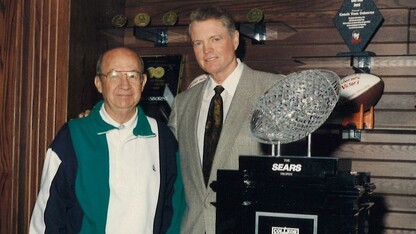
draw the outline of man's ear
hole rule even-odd
[[[100,78],[97,74],[97,76],[95,76],[94,83],[96,88],[99,93],[102,93],[102,83]]]
[[[236,30],[234,33],[234,34],[233,38],[234,50],[238,50],[237,49],[239,45],[240,40],[239,35],[239,31]]]
[[[143,92],[145,85],[147,82],[147,75],[145,72],[142,76],[142,84],[141,91]]]

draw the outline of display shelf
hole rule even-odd
[[[341,140],[349,140],[370,143],[389,143],[412,144],[416,144],[416,129],[351,129],[333,126],[324,126],[319,129],[312,134],[320,135],[324,134],[337,135],[341,136]]]
[[[261,44],[267,41],[283,40],[297,33],[296,30],[283,22],[266,22],[256,23],[240,22],[236,24],[236,26],[242,36],[252,39],[253,44]],[[136,27],[138,26],[130,27],[125,27],[122,29],[132,29],[135,37],[138,39],[155,42],[155,46],[165,46],[171,43],[180,43],[189,41],[188,34],[187,35],[188,25],[176,25],[172,26],[156,25],[157,26]]]
[[[377,55],[367,56],[364,54],[357,54],[359,55],[341,56],[332,56],[310,57],[293,57],[294,61],[302,64],[299,68],[306,69],[316,68],[323,67],[341,67],[339,68],[348,67],[352,67],[358,70],[368,68],[382,68],[395,67],[412,68],[416,67],[416,55]]]
[[[187,33],[188,26],[184,25],[176,25],[174,26],[158,26],[136,27],[132,27],[134,36],[138,39],[154,42],[156,46],[166,46],[170,43],[181,43],[189,41]]]

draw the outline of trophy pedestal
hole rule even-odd
[[[240,156],[239,170],[218,170],[216,183],[212,185],[217,194],[216,207],[217,211],[216,224],[217,234],[228,233],[250,234],[255,233],[279,233],[328,234],[367,233],[369,210],[372,205],[368,196],[375,187],[370,181],[370,173],[352,173],[347,170],[351,167],[350,160],[325,157],[290,157]]]

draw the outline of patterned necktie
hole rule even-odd
[[[205,129],[204,141],[203,156],[203,172],[205,184],[207,186],[214,157],[216,149],[220,135],[222,127],[223,117],[223,102],[222,98],[220,94],[225,89],[219,85],[214,88],[215,94],[211,100],[209,108],[208,113]]]

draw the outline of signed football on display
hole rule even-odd
[[[381,78],[371,74],[367,73],[355,73],[347,76],[341,79],[341,89],[339,94],[340,96],[339,105],[346,105],[352,108],[354,112],[358,112],[362,103],[364,111],[368,110],[378,102],[383,92],[384,88],[384,83]]]

